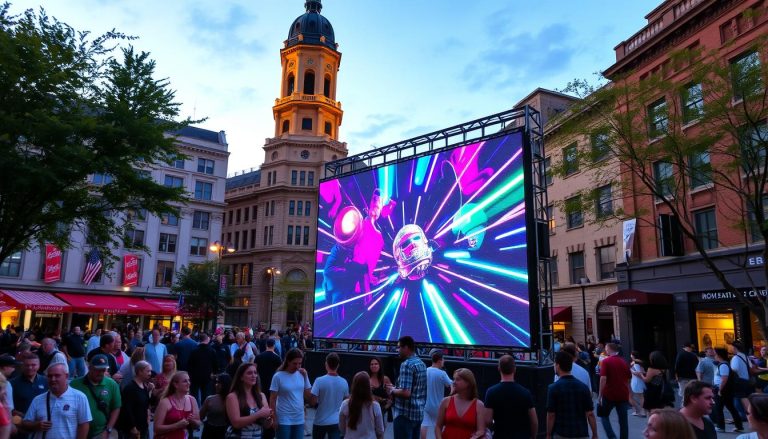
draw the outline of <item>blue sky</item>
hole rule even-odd
[[[588,0],[576,1],[546,0],[525,2],[514,0],[323,0],[323,14],[331,21],[342,56],[337,92],[345,113],[340,135],[352,154],[510,108],[536,87],[561,89],[573,78],[589,78],[615,61],[613,47],[646,25],[645,15],[660,4],[661,0],[608,1]],[[100,34],[113,28],[139,38],[132,45],[150,53],[157,62],[158,77],[169,77],[184,115],[209,118],[199,126],[217,131],[225,130],[230,144],[229,174],[262,164],[264,140],[275,135],[271,108],[279,92],[280,68],[279,53],[293,20],[304,12],[304,0],[133,0],[36,0],[12,2],[12,12],[44,6],[48,13],[78,29]]]

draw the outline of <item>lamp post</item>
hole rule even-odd
[[[590,279],[586,277],[581,277],[579,281],[579,285],[581,286],[582,304],[583,317],[584,337],[584,342],[586,346],[587,340],[587,314],[586,307],[585,290],[587,285],[590,284]]]
[[[214,321],[213,328],[214,332],[218,319],[219,302],[222,292],[222,282],[221,264],[222,256],[225,251],[232,254],[235,250],[234,246],[230,242],[224,245],[217,240],[210,245],[209,250],[217,255],[217,288],[216,299],[214,303]]]
[[[280,270],[275,267],[268,267],[266,270],[270,277],[270,306],[269,317],[268,330],[272,329],[273,308],[274,290],[275,276],[280,275]]]

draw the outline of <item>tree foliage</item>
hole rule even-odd
[[[182,203],[185,198],[181,189],[164,187],[147,177],[153,163],[169,162],[178,153],[173,137],[167,136],[191,121],[177,122],[179,106],[167,79],[154,79],[155,62],[147,54],[119,45],[133,38],[114,31],[94,37],[47,16],[44,10],[28,10],[19,15],[10,15],[10,5],[6,3],[0,9],[0,261],[17,252],[44,242],[53,242],[63,249],[71,246],[70,234],[74,229],[86,235],[89,244],[99,249],[108,268],[116,259],[111,250],[120,244],[131,225],[125,218],[125,211],[145,209],[151,213],[176,212],[173,202]]]
[[[214,316],[214,322],[225,308],[232,300],[234,292],[230,289],[226,289],[222,292],[219,291],[219,279],[221,275],[225,275],[217,261],[207,261],[201,264],[191,264],[180,268],[175,274],[175,283],[170,290],[173,296],[183,295],[184,301],[181,309],[186,311],[204,316],[206,325],[209,317]]]
[[[634,217],[652,227],[658,226],[648,214],[649,205],[675,216],[687,247],[696,251],[718,280],[756,314],[765,328],[768,321],[768,308],[765,298],[750,298],[738,289],[726,273],[735,263],[746,271],[746,257],[738,258],[727,267],[714,261],[710,236],[698,229],[692,211],[695,194],[709,192],[721,215],[733,220],[738,231],[743,234],[744,253],[757,251],[754,242],[761,244],[765,261],[768,255],[763,244],[768,238],[768,160],[767,96],[768,68],[759,59],[766,59],[768,38],[760,37],[737,59],[724,59],[715,51],[688,49],[673,53],[668,62],[655,72],[639,79],[632,72],[609,79],[601,77],[594,83],[583,80],[572,81],[564,91],[580,98],[567,113],[562,115],[553,122],[567,140],[588,139],[570,160],[557,161],[551,169],[555,175],[566,176],[575,159],[579,169],[592,177],[591,188],[575,192],[578,197],[561,204],[566,212],[583,211],[594,222],[614,221],[618,218]],[[610,183],[626,205],[617,208],[609,215],[596,215],[596,188]],[[766,276],[754,283],[753,288],[764,289]]]

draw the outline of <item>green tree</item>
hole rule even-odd
[[[750,298],[735,286],[728,274],[735,264],[746,270],[746,254],[761,250],[764,260],[768,260],[768,250],[764,245],[768,236],[768,125],[768,102],[766,92],[768,68],[760,62],[760,54],[766,53],[768,39],[761,37],[737,60],[723,59],[717,52],[689,49],[673,53],[669,62],[658,72],[638,80],[630,73],[608,79],[600,77],[595,84],[582,80],[573,81],[564,91],[580,98],[567,112],[552,122],[566,139],[588,139],[592,147],[580,148],[574,156],[554,164],[552,173],[567,176],[575,160],[580,171],[586,171],[593,181],[591,187],[575,192],[576,197],[560,203],[566,213],[580,211],[592,222],[601,223],[619,218],[637,217],[639,227],[649,209],[642,206],[654,203],[674,217],[689,248],[693,247],[724,288],[732,293],[758,317],[765,334],[768,320],[768,302],[763,298]],[[720,246],[713,236],[700,230],[692,213],[692,192],[710,191],[721,213],[736,221],[736,227],[743,235],[744,248],[740,256],[726,263],[719,263],[713,258],[712,249]],[[636,206],[625,206],[611,212],[599,211],[600,192],[594,189],[611,183],[618,194],[633,194],[623,200],[641,200]],[[761,279],[754,279],[752,287],[758,290],[764,289],[768,267],[767,263]],[[670,79],[683,71],[691,73],[683,83]],[[647,226],[657,227],[653,221],[645,221]]]
[[[219,277],[227,275],[216,261],[207,261],[201,264],[192,264],[180,268],[175,274],[175,283],[171,289],[171,293],[176,297],[183,295],[183,303],[182,310],[202,315],[203,327],[208,327],[209,318],[215,323],[221,313],[232,301],[234,291],[228,288],[220,293],[219,286]]]
[[[146,52],[136,53],[132,47],[120,47],[118,58],[112,55],[120,44],[133,38],[114,31],[94,38],[87,32],[78,32],[68,25],[48,16],[42,8],[38,13],[28,10],[19,15],[10,15],[10,4],[0,5],[0,260],[42,242],[53,242],[63,249],[71,246],[70,234],[73,229],[85,232],[89,244],[101,250],[107,269],[117,260],[111,251],[121,243],[132,224],[126,220],[126,211],[143,209],[156,214],[178,211],[172,203],[183,203],[185,197],[181,189],[164,187],[148,177],[152,164],[171,161],[178,152],[171,134],[192,121],[176,122],[179,107],[167,79],[153,79],[155,63]]]

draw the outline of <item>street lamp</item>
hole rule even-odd
[[[268,330],[272,329],[273,308],[274,290],[275,276],[280,275],[280,270],[275,267],[268,267],[266,270],[270,277],[270,308],[269,317]]]
[[[586,285],[590,284],[590,279],[586,277],[581,277],[579,281],[579,285],[581,286],[582,304],[584,332],[584,342],[586,346],[587,340],[587,316],[585,294]]]
[[[209,250],[217,255],[217,295],[214,305],[214,328],[212,328],[215,332],[215,328],[218,321],[218,314],[220,297],[223,291],[222,284],[221,262],[222,256],[224,252],[231,253],[235,252],[235,249],[231,242],[224,245],[217,240],[210,245]]]

